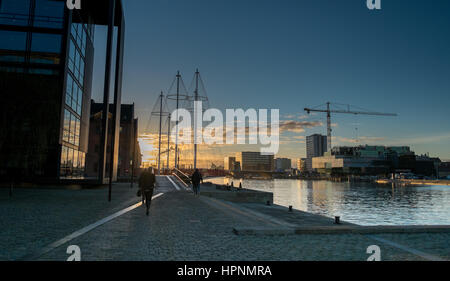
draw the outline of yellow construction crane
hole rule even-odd
[[[331,142],[331,131],[332,133],[331,124],[331,113],[351,114],[358,115],[364,115],[387,116],[397,116],[397,114],[393,113],[386,113],[366,111],[366,110],[359,108],[359,110],[351,110],[351,106],[352,107],[358,108],[350,105],[332,103],[332,104],[335,105],[347,106],[347,109],[331,109],[332,102],[327,102],[326,104],[326,109],[321,109],[317,107],[321,107],[320,106],[313,108],[304,108],[305,111],[309,114],[312,112],[320,112],[327,113],[327,150],[330,151],[332,147]]]

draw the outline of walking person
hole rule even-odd
[[[139,185],[140,191],[146,204],[146,214],[148,217],[152,197],[155,186],[156,178],[153,169],[149,168],[145,170],[144,170],[140,176],[139,181]]]
[[[191,177],[191,181],[193,185],[193,190],[195,195],[199,195],[200,191],[200,182],[203,182],[203,179],[201,174],[199,170],[197,169],[195,169],[195,170]]]

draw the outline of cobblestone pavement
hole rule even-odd
[[[367,236],[355,234],[321,235],[253,236],[234,235],[232,228],[240,226],[260,226],[263,222],[241,214],[216,207],[202,198],[185,191],[172,192],[165,183],[166,193],[152,202],[150,216],[146,217],[144,207],[139,207],[78,237],[40,257],[40,260],[67,260],[66,248],[70,245],[80,246],[82,260],[176,260],[180,261],[215,260],[256,260],[365,260],[370,256],[366,252],[367,247],[374,244],[380,246],[382,260],[420,260],[424,258],[374,240]],[[19,210],[14,219],[19,219],[25,213],[27,222],[16,222],[7,233],[4,229],[9,224],[1,222],[0,244],[2,248],[0,259],[13,259],[22,256],[28,251],[44,246],[69,234],[76,230],[136,201],[135,188],[132,193],[127,186],[117,185],[113,194],[116,204],[101,203],[106,196],[106,190],[84,191],[61,191],[70,203],[53,204],[48,201],[53,195],[36,195],[28,198],[25,193],[21,200],[18,196]],[[401,234],[378,235],[382,238],[448,259],[450,234]],[[81,208],[75,203],[79,200],[91,201],[98,196],[98,206],[94,202],[90,208],[84,207],[80,210],[70,210]],[[5,199],[1,196],[0,211],[6,210],[11,214],[18,204],[4,203]],[[42,217],[44,213],[46,217],[46,221],[32,222],[39,232],[26,224],[34,218]],[[38,214],[34,213],[41,208],[35,206],[36,198],[42,198],[38,201],[43,203],[46,211]],[[59,209],[61,214],[69,212],[70,216],[55,215]],[[122,197],[122,202],[117,202]]]
[[[8,190],[0,188],[0,260],[14,260],[43,247],[87,225],[139,201],[136,195],[137,188],[130,189],[130,184],[114,184],[112,191],[112,202],[107,201],[108,192],[107,188],[84,190],[42,189],[24,189],[18,188],[14,190],[13,198],[9,198]]]
[[[422,260],[422,258],[387,245],[383,245],[363,235],[300,235],[278,236],[241,236],[233,234],[232,227],[237,225],[262,224],[260,222],[242,218],[238,214],[224,213],[214,208],[189,193],[180,192],[163,195],[153,202],[150,216],[146,217],[143,210],[139,208],[128,213],[100,227],[41,257],[42,260],[63,260],[68,257],[65,251],[68,245],[78,245],[81,249],[83,260],[176,260],[180,261],[189,260],[270,260],[366,260],[369,255],[365,252],[368,246],[375,244],[380,246],[383,260]]]

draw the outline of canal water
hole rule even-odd
[[[275,180],[242,180],[243,188],[272,192],[274,196],[274,203],[280,205],[288,207],[290,204],[295,209],[322,215],[329,217],[340,216],[342,220],[361,225],[450,225],[450,186],[431,186],[395,187],[370,183],[358,183],[277,179]],[[206,180],[218,184],[226,184],[233,181],[234,186],[238,186],[240,181],[223,178],[214,178]]]

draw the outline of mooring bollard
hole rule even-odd
[[[292,206],[290,204],[289,208],[289,212],[292,212],[293,210]]]
[[[335,224],[340,224],[340,216],[335,216]]]

